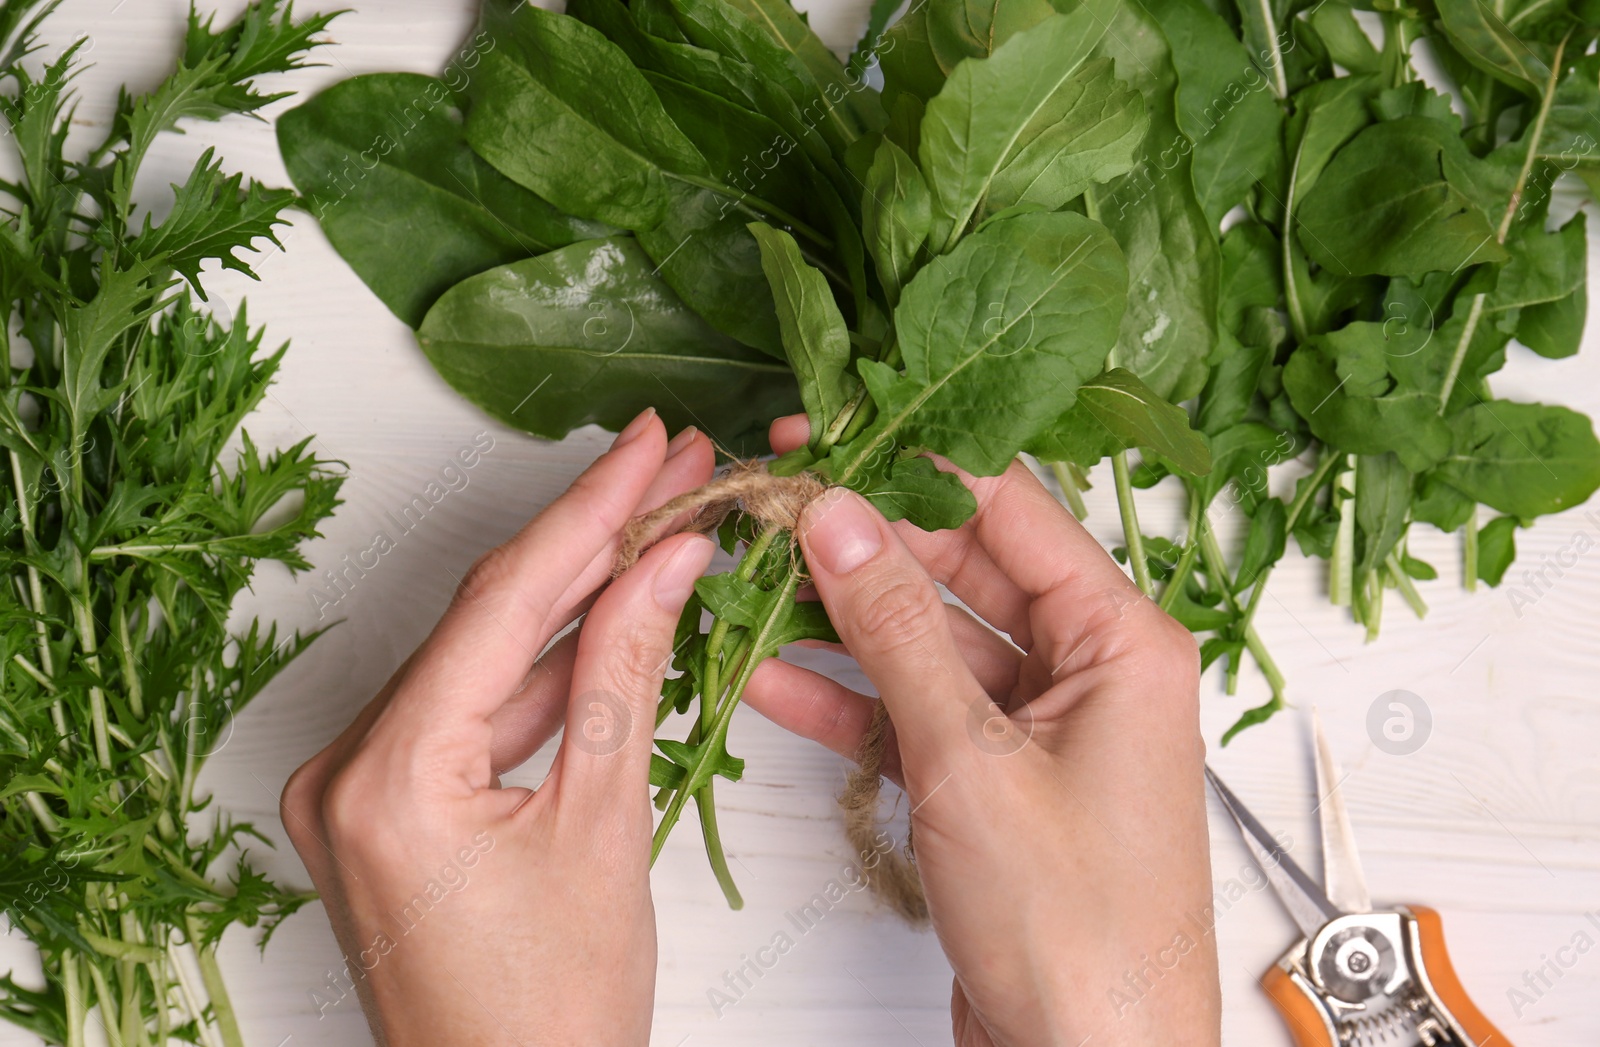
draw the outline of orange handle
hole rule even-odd
[[[1493,1047],[1511,1047],[1509,1040],[1482,1013],[1469,998],[1454,969],[1445,945],[1441,918],[1435,910],[1420,906],[1406,906],[1417,921],[1420,945],[1427,974],[1438,996],[1473,1042],[1479,1045],[1489,1044]]]
[[[1261,984],[1283,1017],[1295,1041],[1296,1047],[1335,1047],[1319,1009],[1302,989],[1282,968],[1274,965],[1262,977]]]

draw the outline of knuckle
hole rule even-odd
[[[859,640],[878,650],[895,650],[920,642],[945,622],[944,604],[930,580],[899,572],[880,578],[877,584],[864,584],[851,611],[855,633]]]
[[[669,649],[658,630],[649,629],[637,622],[630,622],[608,646],[611,674],[616,683],[629,691],[650,690],[657,687],[667,668]]]
[[[457,587],[454,599],[455,603],[474,603],[486,593],[496,590],[511,576],[510,557],[504,546],[498,546],[481,555],[467,570]]]
[[[316,773],[321,758],[320,754],[298,768],[287,781],[279,799],[280,819],[292,845],[300,852],[308,845],[314,845],[315,826],[321,821],[321,797],[317,794]]]
[[[371,823],[373,794],[357,764],[353,763],[341,769],[330,778],[319,803],[320,815],[330,837],[347,838],[355,828]]]

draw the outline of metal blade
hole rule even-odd
[[[1255,861],[1295,922],[1306,936],[1310,937],[1327,922],[1343,914],[1324,893],[1290,857],[1282,847],[1207,765],[1205,769],[1206,776],[1219,799],[1237,824]]]
[[[1324,889],[1329,899],[1342,910],[1353,913],[1371,912],[1372,905],[1341,789],[1344,779],[1327,743],[1318,714],[1313,709],[1314,750],[1324,870]]]

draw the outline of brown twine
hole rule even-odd
[[[612,572],[617,576],[635,564],[649,547],[671,534],[690,530],[705,534],[715,531],[730,512],[739,509],[766,525],[794,531],[805,506],[828,489],[824,483],[809,472],[783,477],[771,475],[760,461],[736,461],[727,474],[703,486],[676,497],[654,510],[631,519],[622,531],[622,541]],[[687,520],[673,527],[673,522],[687,515]]]
[[[882,765],[888,739],[890,720],[886,705],[879,700],[857,755],[858,766],[848,773],[844,789],[837,800],[844,815],[846,835],[858,856],[879,850],[878,800],[882,785]],[[914,926],[928,923],[929,913],[920,877],[914,862],[914,852],[909,830],[904,849],[882,853],[876,866],[865,871],[869,886],[878,901]]]
[[[635,518],[625,526],[612,574],[619,575],[635,564],[649,547],[671,534],[689,530],[711,534],[734,509],[745,512],[763,524],[794,532],[805,506],[827,491],[827,484],[805,472],[791,476],[774,476],[758,461],[736,461],[727,474]],[[858,754],[858,767],[849,773],[838,803],[844,815],[846,836],[860,857],[879,851],[877,807],[882,784],[882,766],[890,725],[886,707],[879,701]],[[875,868],[863,871],[873,893],[881,903],[915,926],[927,923],[929,915],[909,836],[905,848],[882,853]]]

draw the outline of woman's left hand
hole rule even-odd
[[[710,479],[713,457],[709,440],[690,429],[669,444],[662,423],[648,410],[567,491],[511,540],[475,563],[437,627],[344,733],[295,773],[283,792],[282,821],[321,894],[377,1039],[387,1045],[554,1043],[644,1044],[648,1041],[656,960],[654,915],[648,881],[652,824],[648,778],[656,705],[681,607],[713,554],[712,541],[689,533],[656,544],[625,576],[609,581],[620,530],[628,519]],[[498,774],[524,763],[565,723],[566,732],[548,777],[537,791],[499,786]],[[582,627],[539,657],[548,642],[588,608]]]

